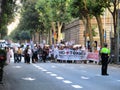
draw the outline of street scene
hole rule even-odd
[[[120,0],[0,0],[0,90],[90,90],[120,90]]]
[[[22,61],[21,63],[15,63],[12,61],[9,65],[5,66],[5,70],[4,73],[5,75],[4,80],[4,84],[2,85],[0,85],[0,90],[86,90],[90,89],[93,90],[119,90],[120,88],[120,66],[113,65],[109,65],[109,70],[108,68],[109,76],[102,76],[101,73],[101,65],[93,64],[83,64],[65,63],[53,63],[49,62],[43,63],[43,62],[35,64],[26,64]]]

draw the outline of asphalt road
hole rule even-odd
[[[120,90],[120,68],[116,66],[109,66],[108,69],[109,76],[102,76],[100,72],[101,68],[101,66],[100,65],[90,64],[77,64],[59,63],[54,63],[46,62],[48,63],[27,64],[22,62],[20,63],[13,63],[13,61],[3,69],[5,70],[4,74],[4,84],[2,85],[0,85],[0,90],[90,90]]]

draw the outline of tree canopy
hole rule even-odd
[[[0,38],[3,38],[6,34],[7,36],[7,25],[13,21],[14,19],[15,13],[14,13],[16,10],[16,0],[1,0],[0,3],[1,7],[0,5]]]

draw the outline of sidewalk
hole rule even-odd
[[[3,78],[3,82],[2,80],[3,84],[0,84],[0,90],[11,90],[9,88],[9,84],[8,84],[6,72],[4,70]]]
[[[120,63],[119,65],[117,64],[109,64],[109,66],[112,66],[120,68]]]
[[[0,90],[8,90],[6,87],[6,82],[4,78],[3,80],[3,84],[0,84]]]

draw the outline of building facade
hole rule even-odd
[[[78,20],[74,20],[74,21],[69,23],[65,25],[65,27],[63,31],[65,37],[64,38],[65,41],[74,41],[76,45],[77,44],[88,46],[89,44],[89,37],[87,36],[85,40],[85,32],[84,34],[85,30],[85,27],[82,21],[83,20],[76,19]],[[106,41],[109,45],[110,47],[110,39],[112,35],[113,26],[112,22],[111,17],[102,17],[102,19],[104,30],[104,37],[105,43]],[[96,34],[93,38],[96,45],[96,46],[100,45],[99,31],[98,28],[97,22],[95,18],[92,18],[91,21],[92,30],[93,28],[94,30],[96,33]]]

